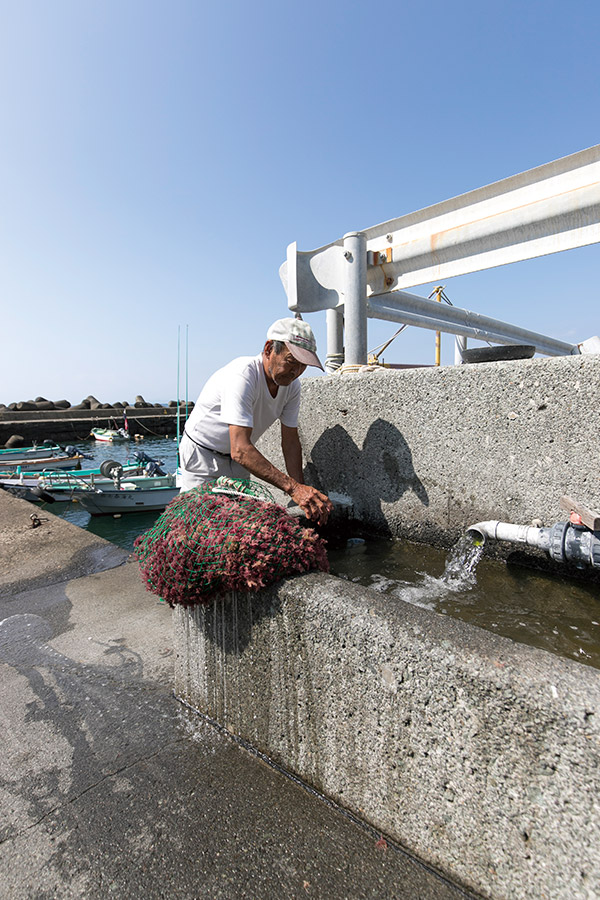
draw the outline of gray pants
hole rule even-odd
[[[237,479],[249,479],[250,472],[227,456],[214,454],[209,450],[199,447],[184,434],[181,440],[179,449],[181,493],[187,491],[207,482],[213,481],[223,475]]]

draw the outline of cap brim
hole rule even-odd
[[[325,371],[317,355],[313,352],[286,341],[285,343],[288,350],[290,351],[297,361],[305,365],[317,367],[324,371]]]

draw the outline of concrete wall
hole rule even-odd
[[[324,489],[351,495],[356,516],[370,528],[400,536],[447,545],[455,541],[466,526],[482,520],[495,519],[526,524],[539,517],[547,525],[566,518],[559,499],[565,493],[589,507],[600,509],[600,480],[596,474],[599,458],[600,356],[592,355],[398,371],[382,370],[375,373],[313,378],[303,380],[300,429],[305,456],[306,480]],[[272,428],[260,445],[268,455],[281,460],[277,430]]]
[[[286,582],[260,594],[217,601],[208,609],[175,611],[177,648],[176,694],[463,885],[493,898],[597,898],[600,894],[600,679],[597,671],[512,642],[465,624],[323,575],[311,575]],[[368,529],[448,546],[473,522],[494,518],[522,524],[539,517],[546,525],[566,518],[559,501],[565,493],[591,508],[600,509],[600,480],[597,476],[600,396],[600,356],[584,356],[315,378],[304,381],[300,428],[309,483],[352,497],[355,515]],[[277,428],[260,442],[264,453],[281,462]]]
[[[400,843],[453,880],[492,898],[573,899],[600,897],[600,681],[599,672],[407,604],[382,600],[376,593],[329,576],[315,574],[289,580],[258,595],[231,596],[207,608],[175,609],[176,695]]]

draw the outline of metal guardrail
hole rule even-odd
[[[295,243],[290,244],[280,274],[288,299],[288,308],[300,312],[328,311],[328,357],[340,357],[345,327],[345,362],[359,365],[367,361],[367,317],[376,317],[500,343],[522,342],[533,343],[539,352],[554,355],[579,352],[579,347],[465,310],[441,313],[440,304],[404,292],[405,288],[589,244],[600,241],[600,145],[579,152],[424,209],[361,231],[348,233],[342,239],[309,252],[299,252]]]

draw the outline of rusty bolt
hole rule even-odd
[[[391,286],[393,283],[394,279],[391,277],[387,277],[385,281],[386,285],[387,286]]]

